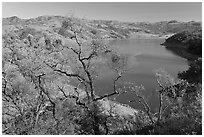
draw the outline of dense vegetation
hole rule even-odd
[[[200,27],[199,29],[188,31],[183,31],[174,35],[166,40],[164,44],[167,48],[172,50],[178,54],[188,59],[193,59],[193,60],[197,58],[202,56],[202,31]]]
[[[167,48],[171,50],[177,54],[189,60],[189,69],[183,72],[180,72],[178,75],[179,78],[186,80],[190,83],[202,83],[202,30],[203,29],[199,28],[198,29],[186,31],[183,31],[174,35],[166,40],[164,44],[166,47]]]
[[[196,61],[187,71],[179,75],[180,79],[176,80],[163,70],[159,70],[156,74],[159,89],[157,90],[159,102],[159,109],[157,113],[152,113],[150,108],[143,94],[143,87],[129,83],[120,88],[117,87],[117,82],[125,72],[126,62],[126,58],[107,45],[104,40],[110,38],[124,38],[128,36],[130,32],[136,31],[133,24],[129,23],[122,23],[111,21],[90,21],[74,18],[56,17],[39,17],[35,19],[22,20],[17,17],[8,18],[3,20],[2,53],[2,130],[3,134],[19,135],[44,134],[54,134],[58,135],[77,134],[158,134],[202,134],[202,101],[200,73],[202,69],[201,60]],[[115,78],[113,81],[113,88],[109,94],[99,96],[95,94],[94,81],[97,76],[97,63],[101,61],[109,65],[111,69],[115,72]],[[125,94],[127,91],[136,94],[136,103],[139,102],[144,106],[144,111],[137,110],[110,100],[110,98],[121,94]],[[72,86],[70,83],[73,79],[77,81],[77,86]],[[178,22],[172,21],[167,24],[178,24]],[[189,74],[195,77],[189,78]],[[145,28],[139,29],[143,31]]]
[[[164,44],[167,48],[173,51],[177,54],[189,60],[189,66],[188,70],[181,72],[178,73],[178,78],[179,78],[186,81],[190,87],[185,87],[188,89],[187,96],[192,96],[192,98],[186,98],[188,103],[191,100],[195,100],[193,101],[198,102],[198,98],[193,98],[195,97],[199,94],[201,94],[202,82],[202,28],[198,28],[194,30],[183,31],[174,35],[166,40]],[[190,127],[189,130],[193,129],[199,132],[199,134],[202,134],[202,126],[194,125],[192,119],[190,118],[191,119],[186,119],[187,121],[183,120],[191,126],[193,125],[193,127]],[[174,132],[176,133],[179,131],[177,130]],[[181,120],[177,121],[180,122],[180,121]]]
[[[190,83],[202,83],[202,59],[200,58],[196,60],[191,62],[189,66],[189,69],[183,72],[180,72],[178,75],[179,78],[186,80]]]

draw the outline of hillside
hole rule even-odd
[[[96,20],[88,20],[76,18],[71,17],[73,18],[58,16],[41,16],[36,18],[26,19],[21,19],[15,16],[7,18],[3,18],[3,29],[11,26],[16,28],[17,29],[20,27],[26,27],[31,29],[35,29],[37,31],[44,31],[48,30],[59,34],[61,33],[60,29],[63,21],[65,20],[69,21],[78,25],[82,25],[86,29],[89,36],[93,35],[97,32],[100,32],[104,39],[125,38],[131,37],[133,33],[134,34],[141,34],[141,32],[145,33],[146,34],[151,34],[155,35],[160,36],[160,37],[164,35],[177,33],[182,31],[185,30],[193,30],[197,29],[201,27],[201,22],[179,22],[174,20],[170,21],[163,21],[154,23],[140,22],[135,23],[123,22],[116,21]],[[71,35],[70,29],[67,33]]]
[[[202,55],[202,32],[201,28],[197,30],[193,30],[183,31],[174,35],[166,40],[166,41],[162,44],[166,46],[166,48],[171,49],[173,51],[178,52],[176,53],[181,53],[181,56],[183,56],[189,59],[189,58],[193,57],[191,58],[201,57]]]
[[[187,89],[192,88],[192,92],[201,90],[182,81],[174,81],[167,73],[161,72],[156,74],[160,88],[160,107],[157,113],[153,113],[142,94],[143,86],[139,86],[132,84],[128,85],[124,85],[124,88],[117,87],[118,81],[121,78],[125,68],[126,59],[105,42],[109,40],[131,38],[158,38],[168,34],[177,33],[183,30],[197,30],[201,24],[196,22],[188,22],[166,21],[154,23],[131,23],[115,21],[95,20],[88,20],[71,17],[51,16],[42,16],[30,19],[21,19],[15,16],[3,19],[2,34],[2,134],[21,135],[45,134],[52,135],[83,134],[158,134],[169,134],[179,129],[178,133],[183,134],[201,134],[197,129],[200,128],[200,112],[200,102],[195,102],[195,99],[191,99]],[[116,74],[112,84],[114,88],[105,94],[100,96],[95,94],[94,81],[98,76],[96,71],[98,62],[102,61],[108,64]],[[127,105],[116,102],[114,98],[121,94],[125,94],[129,90],[138,96],[138,102],[144,107],[144,111],[133,109]],[[188,129],[189,124],[185,124],[180,122],[186,122],[193,123],[189,126],[199,127],[195,129]],[[195,38],[199,44],[200,32],[199,30]],[[166,116],[166,110],[169,105],[171,113]],[[186,104],[190,104],[193,107],[186,111]],[[185,121],[180,121],[175,127],[175,123],[185,117]],[[76,87],[70,84],[76,79]],[[161,128],[165,128],[164,133],[158,132]],[[188,42],[195,37],[190,35]],[[196,121],[193,112],[196,112]],[[183,91],[182,96],[178,92]],[[163,100],[169,104],[163,104]],[[182,124],[182,131],[180,128],[180,124]],[[169,94],[162,94],[167,91]],[[183,42],[178,39],[178,43]],[[168,123],[173,123],[173,127]],[[137,100],[128,100],[133,102]],[[193,46],[189,45],[188,49]],[[195,50],[196,55],[198,50]],[[189,116],[192,119],[188,120]],[[174,128],[169,132],[168,130]]]
[[[85,113],[92,113],[92,111],[84,112],[84,108],[77,104],[83,101],[85,102],[88,97],[86,88],[78,88],[70,85],[71,77],[77,78],[84,81],[89,84],[88,79],[86,76],[80,63],[81,60],[82,60],[85,66],[85,71],[89,66],[94,67],[96,60],[88,62],[84,62],[94,57],[94,59],[101,54],[107,54],[110,50],[106,48],[102,41],[104,39],[125,38],[125,35],[120,32],[110,32],[112,30],[98,29],[93,22],[74,18],[68,18],[52,16],[44,16],[33,19],[24,20],[14,17],[3,19],[2,40],[2,61],[3,85],[2,91],[4,100],[3,101],[3,120],[4,122],[3,133],[10,134],[59,134],[52,131],[52,130],[56,131],[57,122],[61,121],[62,128],[57,129],[58,131],[65,132],[62,134],[74,134],[75,130],[67,131],[67,125],[70,129],[74,126],[80,125],[72,119],[76,119],[82,121],[87,120]],[[105,97],[96,102],[101,111],[100,115],[104,118],[108,116],[112,118],[111,123],[115,120],[125,120],[130,122],[132,121],[144,124],[149,122],[144,112],[119,103],[108,100]],[[77,46],[82,45],[83,43],[83,51],[81,57],[83,56],[83,60],[81,59],[78,62],[76,54],[81,54]],[[118,129],[114,124],[111,128],[113,131]],[[123,124],[118,123],[117,126],[122,128]],[[88,58],[85,56],[93,51]],[[15,123],[16,128],[9,123]],[[92,75],[91,70],[88,74]],[[21,122],[23,118],[25,122]],[[85,128],[88,126],[81,126]],[[50,131],[51,126],[53,129]]]
[[[160,34],[160,35],[176,33],[186,30],[193,30],[200,29],[201,25],[201,22],[193,22],[195,21],[187,22],[179,22],[175,20],[171,20],[173,21],[164,21],[153,23],[136,23],[137,26],[141,28],[146,29],[150,32],[148,33]]]

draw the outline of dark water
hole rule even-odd
[[[141,85],[142,84],[145,88],[144,94],[148,100],[148,101],[153,112],[158,108],[158,102],[157,95],[155,91],[158,88],[155,75],[155,70],[162,68],[166,71],[171,75],[176,78],[178,72],[188,69],[188,64],[187,60],[179,56],[168,50],[164,47],[159,44],[164,43],[164,39],[127,39],[125,40],[114,40],[109,43],[116,48],[119,52],[127,57],[127,69],[128,69],[121,80],[118,85],[121,86],[124,81],[133,83],[137,85]],[[98,95],[102,95],[108,92],[112,92],[113,86],[113,80],[116,76],[114,71],[112,71],[109,67],[105,65],[101,65],[98,71],[100,72],[99,75],[102,76],[98,78],[95,83],[95,89]],[[135,99],[134,93],[127,93],[116,97],[116,101],[127,104],[134,108],[143,108],[136,102],[129,103],[129,101]]]

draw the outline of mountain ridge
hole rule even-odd
[[[25,26],[38,25],[42,25],[46,26],[50,24],[55,28],[56,27],[60,27],[60,26],[64,20],[69,20],[71,19],[76,22],[84,22],[85,25],[87,25],[92,28],[97,30],[101,30],[104,32],[108,33],[108,37],[115,38],[127,38],[131,36],[131,34],[137,33],[139,32],[143,32],[147,34],[155,34],[159,36],[160,36],[177,33],[184,30],[193,30],[201,28],[202,23],[200,22],[191,21],[187,22],[183,22],[174,20],[168,21],[161,21],[153,23],[147,22],[122,22],[114,20],[90,20],[72,17],[56,16],[40,16],[35,18],[25,19],[20,19],[20,18],[16,16],[11,16],[13,17],[3,18],[2,20],[2,24],[5,25],[21,25]]]

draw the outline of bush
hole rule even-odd
[[[190,63],[190,66],[188,70],[178,73],[178,78],[186,80],[190,83],[202,83],[202,59],[200,59],[202,58],[198,59]]]

